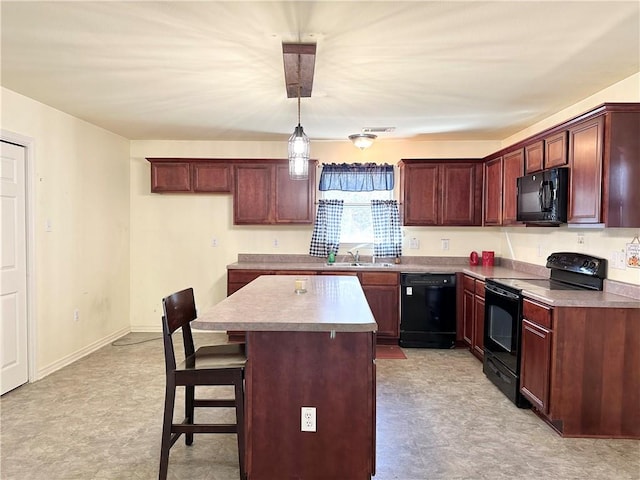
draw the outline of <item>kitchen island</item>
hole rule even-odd
[[[247,359],[245,387],[246,403],[246,471],[249,480],[282,478],[319,479],[370,479],[375,472],[375,340],[377,326],[357,277],[313,275],[306,278],[306,293],[296,293],[296,281],[300,276],[261,276],[218,304],[200,313],[192,325],[197,329],[246,331]],[[302,431],[301,407],[315,407],[315,431]]]

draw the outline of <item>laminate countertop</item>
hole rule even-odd
[[[227,270],[258,270],[275,271],[282,270],[294,272],[299,271],[317,271],[320,276],[323,271],[387,272],[408,273],[452,273],[461,272],[482,281],[489,279],[535,279],[548,278],[548,274],[540,276],[537,272],[546,273],[545,267],[539,267],[535,274],[528,270],[515,269],[504,266],[472,266],[450,262],[443,264],[438,262],[432,263],[409,263],[397,264],[381,263],[379,267],[370,265],[365,267],[340,265],[329,265],[319,262],[289,262],[263,261],[261,262],[237,262],[227,266]],[[528,286],[522,290],[523,296],[539,302],[558,307],[629,308],[635,308],[640,309],[640,299],[615,292],[609,291],[610,286],[605,280],[605,291],[553,290],[540,287]],[[631,291],[637,291],[637,286],[629,285],[627,289]],[[614,286],[620,290],[619,282]],[[309,280],[317,275],[309,275]]]
[[[364,295],[361,285],[356,277],[315,275],[306,277],[306,293],[296,293],[296,280],[301,277],[294,275],[272,275],[259,277],[217,304],[199,313],[198,319],[192,322],[193,328],[215,330],[268,331],[349,332],[377,332],[377,325]]]

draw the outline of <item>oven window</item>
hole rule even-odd
[[[513,328],[514,322],[511,314],[503,309],[496,305],[489,305],[488,319],[489,323],[488,334],[489,338],[502,347],[508,352],[512,353],[513,335]]]

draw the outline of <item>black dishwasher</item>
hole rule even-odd
[[[401,273],[401,313],[399,346],[404,347],[443,348],[454,348],[456,339],[456,274],[405,273]]]

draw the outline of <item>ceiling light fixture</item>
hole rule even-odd
[[[315,44],[283,44],[283,55],[287,93],[288,98],[296,96],[298,104],[298,123],[288,141],[289,177],[294,180],[306,180],[308,175],[310,152],[310,139],[304,132],[300,119],[301,96],[310,97],[312,85],[316,48]]]
[[[350,135],[348,137],[358,149],[364,150],[370,147],[373,143],[377,136],[373,134],[363,133]]]

